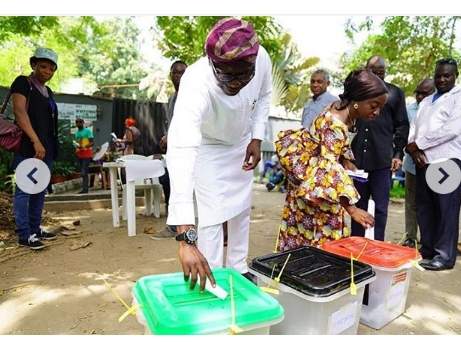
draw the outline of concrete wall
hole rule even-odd
[[[263,149],[261,150],[268,151],[275,151],[274,146],[274,142],[277,138],[278,133],[283,130],[293,129],[297,129],[301,127],[300,121],[297,119],[282,118],[273,116],[269,116],[268,122],[267,122],[266,126],[265,139],[263,143]]]

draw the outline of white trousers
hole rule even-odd
[[[207,260],[211,269],[217,268],[225,266],[236,270],[241,273],[249,272],[246,260],[248,255],[249,241],[250,207],[227,221],[228,238],[226,264],[223,260],[224,249],[223,246],[224,241],[223,228],[223,224],[219,224],[205,227],[198,227],[198,248]]]

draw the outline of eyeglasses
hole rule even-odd
[[[248,82],[254,77],[255,73],[255,65],[254,65],[247,71],[243,73],[237,74],[232,74],[224,73],[220,71],[214,66],[213,62],[210,61],[211,66],[215,76],[220,82],[230,82],[234,80],[237,80],[244,83]]]

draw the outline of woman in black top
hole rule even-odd
[[[23,161],[29,158],[36,158],[44,161],[50,170],[57,155],[57,119],[58,113],[56,103],[53,98],[53,93],[50,88],[45,85],[53,76],[57,68],[57,55],[52,49],[38,48],[30,59],[30,64],[33,70],[30,76],[18,76],[11,86],[13,105],[16,123],[24,132],[19,150],[15,155],[13,165],[14,169]],[[14,199],[14,207],[16,227],[20,245],[27,246],[35,250],[41,249],[46,246],[40,240],[47,239],[56,239],[55,235],[42,231],[40,227],[45,194],[45,190],[36,194],[29,194],[16,187]]]

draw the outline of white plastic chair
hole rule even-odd
[[[158,177],[153,178],[141,179],[135,179],[135,189],[143,189],[144,191],[145,208],[144,213],[146,215],[153,215],[158,219],[160,216],[160,209],[161,193],[162,189]],[[122,184],[122,216],[123,220],[129,219],[130,215],[128,212],[132,212],[133,220],[135,216],[135,199],[130,199],[131,203],[127,203],[127,186]],[[123,161],[136,160],[152,160],[152,157],[147,157],[140,155],[132,154],[134,155],[128,155],[122,156],[119,160]],[[136,235],[136,228],[130,229],[129,227],[129,236]],[[121,167],[118,170],[120,181],[121,179]],[[128,225],[132,221],[128,220]],[[164,174],[164,168],[162,169]]]

